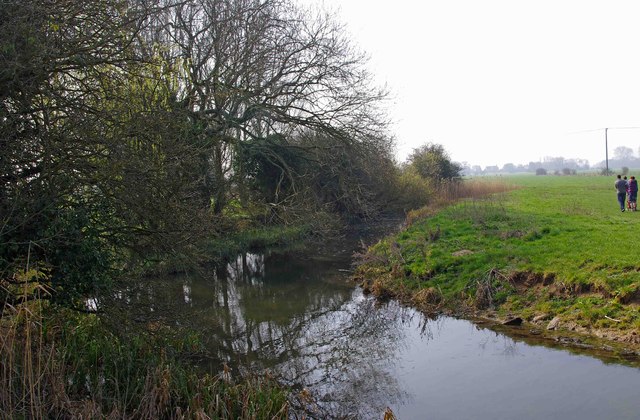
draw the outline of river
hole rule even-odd
[[[532,340],[513,338],[469,321],[444,316],[429,318],[394,301],[380,303],[365,295],[348,280],[355,241],[335,242],[310,254],[282,255],[243,254],[225,267],[195,274],[164,277],[122,290],[118,296],[133,319],[152,320],[195,330],[202,334],[207,353],[203,366],[215,373],[225,363],[232,368],[232,374],[268,371],[297,392],[307,389],[314,401],[306,404],[307,416],[313,418],[381,419],[387,406],[400,419],[640,419],[640,369],[562,348],[552,348]]]

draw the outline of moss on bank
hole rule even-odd
[[[301,224],[299,225],[265,227],[243,230],[231,235],[219,238],[210,242],[207,247],[207,254],[217,259],[231,258],[242,252],[253,251],[260,251],[272,249],[285,249],[301,247],[314,235],[314,226]]]
[[[500,319],[519,317],[541,329],[563,329],[620,341],[632,347],[640,348],[640,264],[635,249],[640,228],[640,213],[621,213],[616,205],[612,178],[575,176],[571,177],[513,177],[508,180],[522,187],[503,194],[458,202],[435,213],[421,210],[427,217],[416,219],[413,214],[408,217],[414,222],[399,234],[385,238],[368,250],[356,272],[365,290],[381,297],[394,297],[425,310],[444,310],[457,313],[481,314]]]

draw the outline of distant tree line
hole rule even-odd
[[[533,161],[526,164],[520,164],[506,163],[502,167],[495,165],[491,165],[484,167],[477,165],[462,164],[462,170],[465,175],[475,175],[505,173],[538,173],[542,169],[546,173],[564,174],[581,171],[592,170],[598,170],[603,172],[607,165],[605,160],[600,161],[590,165],[588,160],[576,158],[568,159],[561,157],[546,157],[540,161]],[[630,168],[640,168],[640,157],[636,156],[632,148],[625,146],[619,146],[612,150],[608,163],[609,168],[616,168],[620,170],[627,167],[627,173]],[[637,153],[640,155],[640,148]]]
[[[622,170],[622,168],[627,168],[627,173],[629,170],[629,168],[640,168],[640,157],[635,156],[633,149],[629,147],[625,146],[620,146],[615,148],[614,148],[613,152],[609,159],[609,169],[614,168],[617,170]],[[603,159],[603,161],[597,163],[596,166],[598,168],[606,168],[606,163]]]
[[[463,168],[464,175],[477,175],[503,173],[535,173],[542,169],[547,173],[557,173],[561,174],[574,173],[578,171],[588,170],[591,168],[588,161],[584,159],[566,159],[562,157],[546,157],[541,161],[532,161],[527,164],[519,164],[507,163],[500,167],[496,165],[490,166],[483,168],[477,165],[473,166],[467,166]]]

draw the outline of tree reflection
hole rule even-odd
[[[395,302],[380,303],[364,296],[347,281],[340,269],[349,266],[347,258],[299,259],[246,254],[228,263],[203,273],[170,276],[123,286],[109,300],[102,296],[90,301],[91,305],[110,311],[109,318],[125,329],[130,321],[146,324],[167,324],[174,332],[186,328],[198,331],[208,352],[203,368],[219,374],[223,363],[242,374],[269,371],[304,397],[291,402],[309,418],[380,418],[386,406],[398,407],[410,403],[412,398],[401,382],[403,365],[396,365],[407,353],[415,357],[416,342],[421,350],[426,342],[434,352],[419,356],[422,364],[445,363],[458,363],[450,358],[449,341],[429,343],[434,337],[445,331],[459,336],[465,343],[470,334],[478,336],[472,342],[484,353],[506,360],[525,355],[528,344],[540,344],[537,338],[513,336],[520,329],[508,328],[509,337],[497,331],[502,326],[472,324],[446,317],[430,319]]]
[[[159,279],[122,288],[114,298],[130,317],[141,322],[160,322],[177,327],[188,327],[200,332],[209,353],[209,368],[215,371],[224,363],[243,373],[268,370],[294,389],[308,389],[316,400],[317,406],[312,416],[325,418],[349,416],[377,417],[390,402],[400,403],[409,396],[401,390],[393,374],[394,353],[403,350],[406,330],[401,326],[417,314],[392,302],[381,306],[371,299],[364,297],[348,283],[338,268],[346,266],[346,259],[323,260],[321,264],[314,260],[283,260],[279,257],[267,258],[261,255],[245,254],[235,260],[204,275],[182,275]],[[419,322],[424,336],[431,336],[429,325],[426,320]]]
[[[519,349],[517,341],[505,335],[494,332],[492,334],[487,334],[484,339],[480,340],[478,345],[483,351],[487,350],[487,346],[490,349],[498,349],[501,356],[510,357],[522,356],[523,354]],[[481,331],[485,329],[478,328]]]

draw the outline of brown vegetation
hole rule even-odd
[[[57,324],[44,318],[43,313],[47,311],[41,299],[16,306],[6,306],[0,321],[0,418],[29,418],[33,419],[56,418],[199,419],[208,418],[231,419],[250,419],[261,418],[288,419],[289,405],[286,399],[286,393],[271,377],[253,378],[235,384],[227,370],[216,376],[198,374],[189,368],[185,369],[156,344],[148,342],[142,346],[131,345],[123,341],[114,342],[107,332],[99,329],[89,335],[83,321],[73,326]],[[73,335],[80,334],[80,340]]]
[[[468,179],[462,181],[456,180],[444,181],[438,184],[434,193],[434,197],[428,205],[408,212],[406,218],[406,225],[411,226],[415,221],[429,217],[435,214],[441,209],[457,201],[465,199],[474,200],[484,199],[493,194],[501,194],[517,188],[515,185],[510,184],[498,179]]]

